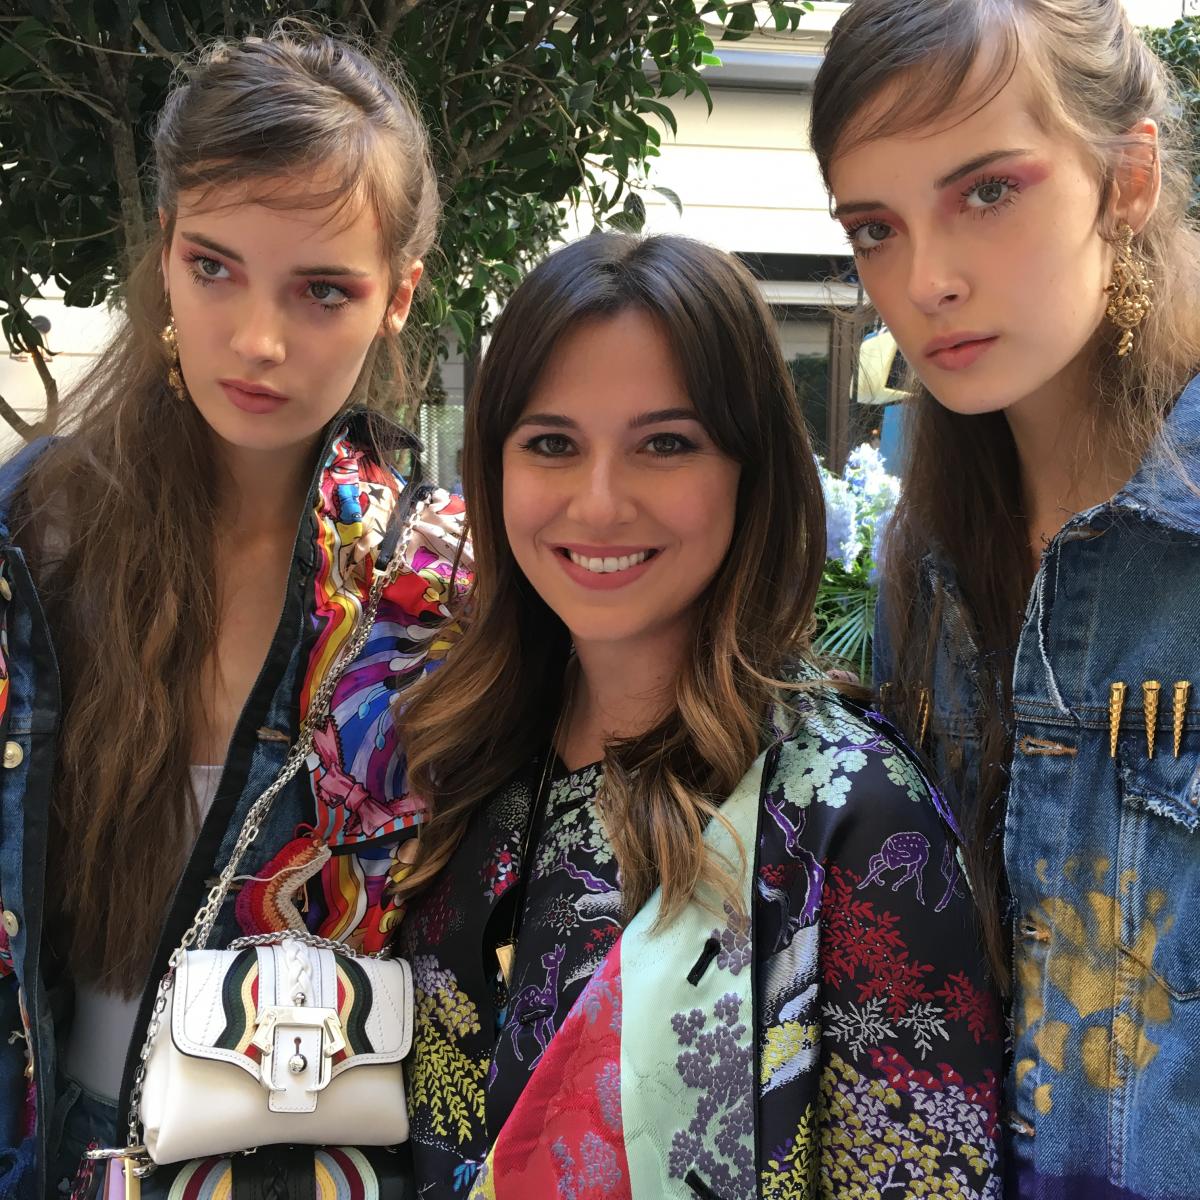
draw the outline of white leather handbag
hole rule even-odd
[[[223,951],[188,951],[175,973],[160,1034],[151,1048],[141,1098],[143,1145],[157,1165],[276,1144],[391,1145],[407,1140],[408,1124],[401,1061],[410,1048],[412,1033],[412,985],[408,963],[355,958],[296,939]]]
[[[382,592],[402,570],[421,505],[413,505],[388,569],[376,572],[359,625],[315,695],[298,737],[276,779],[251,806],[227,864],[173,955],[159,986],[131,1090],[127,1147],[88,1151],[93,1160],[120,1159],[126,1200],[140,1194],[140,1180],[161,1164],[245,1151],[268,1145],[323,1145],[392,1146],[408,1139],[408,1123],[402,1064],[413,1039],[413,986],[409,964],[382,954],[361,956],[344,945],[295,929],[239,938],[224,950],[207,949],[207,942],[239,868],[276,796],[306,762],[316,732],[327,720],[331,698],[344,668],[358,657],[371,631]]]

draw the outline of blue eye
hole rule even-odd
[[[1004,177],[991,177],[974,181],[962,194],[964,207],[978,214],[998,209],[1012,202],[1013,196],[1019,189],[1019,184],[1014,180]]]
[[[195,281],[204,286],[230,278],[228,269],[219,261],[207,256],[197,253],[189,253],[184,257],[190,269],[190,274]]]
[[[882,243],[892,236],[893,230],[886,222],[876,220],[864,222],[847,230],[847,235],[853,250],[856,254],[867,255],[879,248]]]
[[[324,281],[314,281],[308,285],[307,291],[309,296],[320,306],[327,309],[339,309],[349,302],[350,297],[344,290]]]

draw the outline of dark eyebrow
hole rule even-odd
[[[1025,155],[1031,152],[1020,148],[996,150],[986,153],[970,160],[936,181],[935,189],[940,190],[960,180],[966,176],[995,161],[1006,158]],[[852,214],[870,212],[889,207],[881,201],[862,201],[837,206],[831,215],[836,219]]]
[[[694,409],[678,407],[648,412],[640,415],[630,422],[630,427],[635,429],[655,424],[672,421],[685,420],[700,421]]]
[[[577,428],[576,423],[569,418],[557,414],[543,413],[531,413],[520,418],[512,428],[512,432],[529,425],[536,425],[557,428],[570,429]]]
[[[1005,149],[989,152],[970,160],[938,180],[935,185],[935,189],[942,189],[958,181],[964,177],[985,166],[1000,159],[1030,154],[1030,150],[1019,149]]]
[[[630,428],[635,429],[670,421],[685,420],[699,421],[699,417],[693,409],[683,408],[671,408],[643,413],[630,421]],[[529,425],[534,425],[565,429],[577,429],[577,423],[563,415],[548,413],[531,413],[520,418],[513,427],[513,431]]]
[[[367,277],[369,272],[338,265],[316,265],[293,268],[292,274],[297,276],[320,275],[330,275],[360,277]],[[181,231],[181,236],[228,258],[237,263],[244,265],[244,258],[235,251],[202,235]]]

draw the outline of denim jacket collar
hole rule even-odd
[[[1151,448],[1133,478],[1113,497],[1112,504],[1138,511],[1162,524],[1200,536],[1200,375],[1186,386],[1167,417],[1162,435]]]

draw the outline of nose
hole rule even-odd
[[[283,362],[286,356],[283,317],[275,303],[267,297],[249,297],[235,317],[236,324],[231,339],[231,348],[245,362],[260,365],[276,365]]]
[[[953,259],[945,236],[928,235],[921,239],[913,238],[908,287],[910,299],[919,310],[930,316],[958,307],[966,300],[969,290],[961,271]]]
[[[578,471],[573,472],[572,490],[567,509],[567,518],[580,527],[600,533],[633,521],[637,513],[637,502],[627,473],[616,455],[603,453],[593,453],[582,463]]]

